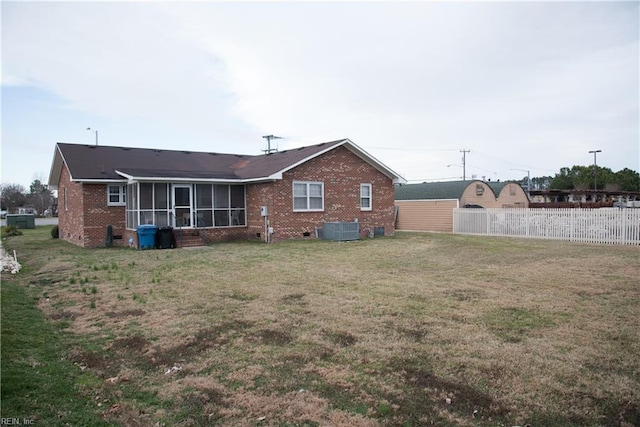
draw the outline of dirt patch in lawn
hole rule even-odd
[[[463,416],[485,420],[506,415],[510,412],[486,392],[480,391],[475,387],[457,380],[441,378],[430,372],[411,368],[403,371],[405,382],[418,392],[418,390],[428,395],[425,404],[429,401],[436,402],[439,407],[451,410]],[[420,404],[415,409],[419,411]],[[411,401],[415,403],[412,397]]]
[[[138,335],[122,338],[118,338],[114,340],[110,347],[112,351],[122,351],[135,353],[139,353],[143,352],[145,348],[149,347],[150,341],[146,337]]]
[[[172,366],[176,364],[191,361],[210,349],[215,348],[219,348],[227,344],[230,340],[242,335],[246,329],[251,328],[252,323],[239,321],[226,323],[201,330],[195,334],[182,339],[182,342],[171,346],[154,346],[146,355],[153,365],[163,365]]]
[[[91,369],[97,376],[105,378],[113,372],[114,360],[110,357],[105,356],[102,352],[89,350],[79,347],[75,347],[70,350],[67,358],[81,369]]]
[[[293,339],[292,335],[288,332],[274,329],[260,329],[255,335],[259,342],[261,342],[267,345],[282,346],[289,344]]]

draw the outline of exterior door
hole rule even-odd
[[[192,209],[192,185],[173,185],[173,200],[174,222],[174,227],[185,227],[189,228],[193,226],[192,221],[193,216]]]

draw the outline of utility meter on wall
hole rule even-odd
[[[263,217],[268,216],[268,211],[267,206],[261,206],[260,208],[261,216]]]

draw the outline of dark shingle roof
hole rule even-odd
[[[460,199],[465,190],[469,185],[480,181],[474,180],[469,181],[456,181],[436,182],[413,184],[395,185],[395,200],[422,200],[445,199]],[[485,182],[493,191],[496,198],[502,189],[508,182]]]
[[[464,191],[471,181],[450,181],[446,182],[439,182],[412,184],[406,184],[395,187],[395,200],[412,200],[435,199],[459,199]]]
[[[339,146],[344,145],[377,167],[385,173],[395,179],[400,177],[385,166],[370,157],[348,139],[344,139],[262,155],[247,155],[120,147],[61,143],[57,144],[49,181],[53,185],[57,185],[62,164],[65,163],[74,181],[121,181],[129,177],[139,179],[170,178],[189,180],[231,180],[246,181],[272,178],[314,157]]]

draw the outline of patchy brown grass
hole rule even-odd
[[[636,247],[595,246],[536,240],[494,239],[433,234],[400,234],[396,237],[345,243],[301,241],[276,244],[224,243],[197,250],[138,251],[127,249],[82,250],[55,240],[42,247],[14,237],[12,242],[27,267],[20,275],[52,322],[63,322],[75,337],[67,358],[101,380],[86,390],[87,397],[99,396],[106,418],[126,425],[327,425],[537,425],[640,425],[640,250]]]

